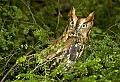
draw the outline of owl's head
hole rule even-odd
[[[69,17],[68,21],[69,29],[74,29],[74,28],[76,25],[76,23],[78,19],[76,15],[75,14],[75,9],[76,8],[72,7],[68,15]]]
[[[76,23],[78,19],[75,13],[75,7],[74,9],[73,5],[68,15],[69,19],[68,17],[68,24],[63,34],[63,36],[72,36],[74,33],[75,28],[76,24]]]
[[[84,18],[80,18],[78,19],[75,27],[76,35],[76,36],[80,36],[82,39],[84,43],[86,43],[88,39],[89,35],[91,32],[91,31],[93,24],[94,16],[94,12],[90,13],[88,17]]]

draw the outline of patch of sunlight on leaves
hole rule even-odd
[[[23,56],[18,58],[19,62],[25,62],[26,58],[26,56]]]

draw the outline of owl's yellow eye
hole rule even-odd
[[[87,28],[87,23],[82,23],[84,24],[79,24],[77,25],[78,29],[85,28]]]
[[[81,24],[83,25],[80,27],[85,28],[87,27],[87,23],[83,23],[85,24]]]
[[[70,24],[73,25],[74,25],[74,21],[71,21]]]

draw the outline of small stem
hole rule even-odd
[[[57,33],[59,25],[61,13],[60,15],[60,4],[59,0],[58,1],[58,20],[56,28],[56,33]]]
[[[4,82],[5,79],[13,68],[18,64],[16,62],[10,69],[4,76],[1,81],[2,82]]]

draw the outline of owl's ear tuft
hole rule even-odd
[[[75,15],[75,9],[72,5],[70,12],[69,12],[68,16]]]
[[[94,19],[94,12],[93,12],[91,13],[90,13],[88,17],[90,18],[88,19],[93,21]]]
[[[85,21],[88,22],[89,21],[93,21],[94,19],[94,12],[90,13],[88,17],[87,17]]]

